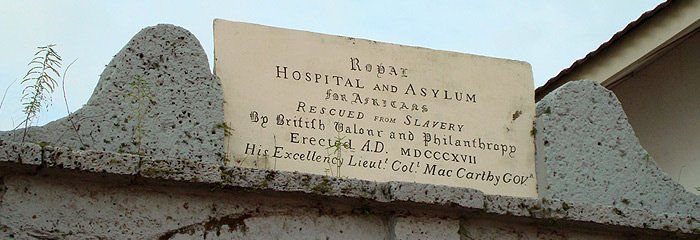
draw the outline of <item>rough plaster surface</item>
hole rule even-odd
[[[91,97],[85,106],[68,116],[39,127],[30,127],[26,142],[47,143],[51,145],[69,147],[75,149],[86,149],[115,152],[132,153],[162,158],[217,162],[222,158],[224,133],[219,124],[224,123],[223,110],[223,96],[219,80],[210,71],[207,57],[198,40],[187,30],[171,25],[158,25],[143,29],[130,40],[114,57],[104,70]],[[7,132],[0,132],[0,139],[22,141],[23,129]],[[134,78],[140,77],[144,80],[142,85]]]
[[[387,221],[377,216],[353,214],[339,206],[335,212],[324,212],[310,203],[286,199],[259,198],[237,194],[210,193],[206,190],[178,189],[178,187],[136,186],[126,182],[116,182],[105,179],[91,179],[93,184],[85,184],[75,179],[65,179],[41,175],[4,176],[4,184],[7,188],[0,211],[0,237],[23,239],[158,239],[237,239],[244,238],[267,239],[385,239],[388,233]]]
[[[491,219],[466,219],[460,222],[459,231],[462,240],[481,239],[518,240],[576,240],[599,239],[603,240],[624,239],[638,239],[638,236],[618,233],[588,232],[562,228],[557,226],[552,226],[535,228]]]
[[[4,178],[4,184],[9,185],[6,176],[16,171],[1,168],[22,166],[31,169],[29,174],[38,174],[45,170],[66,171],[76,171],[80,174],[73,178],[82,179],[81,175],[98,174],[109,174],[128,182],[134,179],[151,179],[183,187],[196,186],[202,183],[212,185],[206,189],[216,194],[232,187],[235,192],[218,197],[235,196],[249,192],[258,193],[301,194],[304,201],[319,197],[323,201],[340,201],[348,205],[355,204],[353,213],[368,214],[377,217],[370,205],[381,205],[380,209],[390,212],[400,211],[409,212],[416,208],[428,208],[428,218],[447,217],[456,218],[478,214],[496,215],[505,218],[513,217],[542,221],[546,224],[557,222],[568,224],[592,224],[600,228],[613,227],[635,229],[642,231],[659,231],[663,234],[690,236],[700,233],[700,223],[697,216],[686,214],[660,213],[646,209],[576,202],[564,200],[523,198],[492,195],[486,195],[479,191],[445,186],[400,182],[382,183],[351,179],[344,179],[308,174],[230,167],[212,169],[208,165],[174,160],[161,160],[135,155],[92,151],[74,150],[60,147],[42,146],[30,143],[15,143],[0,140],[0,177]],[[192,226],[180,231],[207,232],[205,224],[201,221],[187,224]],[[8,198],[6,193],[1,207],[29,201],[25,197]],[[426,221],[401,221],[412,226],[412,231],[424,227]],[[91,204],[77,202],[86,212],[95,207]],[[174,192],[169,201],[174,201],[181,196]],[[272,202],[283,201],[291,197],[281,196]],[[51,216],[60,218],[64,213],[57,211]],[[164,165],[137,163],[141,161],[152,163],[169,163]],[[73,183],[79,187],[84,184],[95,184],[86,179],[87,183]],[[231,215],[228,219],[237,219],[239,215]],[[131,196],[136,199],[142,191]],[[95,190],[93,194],[108,190]],[[144,196],[143,201],[153,201]],[[139,220],[127,218],[123,221]],[[64,194],[59,191],[51,194]],[[0,218],[0,224],[6,224]],[[445,225],[451,221],[442,221]],[[208,216],[215,219],[219,216]],[[142,233],[130,232],[137,235]]]
[[[640,144],[619,102],[613,93],[592,81],[575,81],[566,84],[545,97],[537,105],[537,121],[536,163],[539,195],[545,198],[626,208],[648,209],[660,213],[689,215],[700,218],[700,197],[687,191],[658,168],[653,160]]]
[[[168,24],[143,29],[118,53],[102,75],[95,92],[86,106],[68,117],[31,130],[27,141],[21,142],[21,131],[0,133],[0,236],[21,238],[113,239],[134,238],[189,239],[193,238],[322,239],[490,239],[510,237],[557,239],[572,238],[607,239],[613,231],[619,236],[668,237],[696,238],[700,230],[696,201],[674,204],[660,198],[688,200],[673,184],[648,162],[637,162],[641,147],[629,137],[632,133],[611,94],[600,90],[598,86],[566,87],[538,106],[538,178],[543,198],[537,199],[488,195],[476,190],[435,185],[400,182],[382,183],[298,173],[221,166],[223,114],[220,87],[217,79],[209,73],[206,57],[197,40],[186,30]],[[145,103],[130,98],[134,76],[142,76],[154,96]],[[643,174],[659,181],[659,185],[646,190],[631,183],[656,184]],[[659,209],[647,207],[655,201],[673,206]],[[601,233],[578,231],[583,224]],[[140,110],[146,115],[140,124],[134,114]],[[655,196],[632,196],[624,187],[629,187],[633,194],[647,194]],[[594,91],[581,100],[581,91]],[[552,232],[551,224],[564,227]],[[626,159],[615,158],[622,150]],[[144,137],[139,145],[135,133]],[[577,105],[577,101],[587,101],[588,105]],[[646,170],[626,172],[641,167]],[[588,108],[595,114],[584,114]],[[611,201],[621,197],[628,200]],[[590,175],[579,174],[581,169]]]
[[[394,225],[393,230],[395,239],[406,240],[440,239],[449,240],[460,240],[459,231],[459,220],[453,219],[428,218],[426,217],[398,217],[394,219]]]
[[[47,171],[35,173],[10,173],[3,171],[1,184],[4,190],[0,207],[0,238],[29,239],[307,239],[561,239],[665,239],[671,237],[692,238],[697,236],[679,234],[636,232],[630,229],[616,228],[614,224],[586,229],[577,225],[560,224],[556,221],[533,221],[528,218],[516,218],[500,215],[466,212],[444,215],[446,210],[424,209],[420,215],[412,211],[423,207],[411,207],[409,211],[396,215],[396,209],[374,205],[365,211],[358,211],[352,202],[287,195],[273,195],[239,190],[223,191],[213,191],[207,188],[123,180],[115,175],[109,176],[79,173],[67,174],[63,171]]]

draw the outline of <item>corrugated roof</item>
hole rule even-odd
[[[656,14],[671,4],[675,0],[668,0],[658,5],[653,9],[644,13],[636,20],[630,23],[623,29],[615,34],[607,41],[602,44],[595,50],[589,53],[583,58],[577,60],[569,67],[561,71],[555,76],[550,79],[543,85],[539,87],[535,90],[535,99],[538,101],[551,91],[567,82],[560,79],[564,76],[570,73],[579,66],[584,64],[597,55],[602,52],[615,43],[625,35],[641,25]]]

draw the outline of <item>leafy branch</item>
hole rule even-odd
[[[60,77],[59,69],[61,68],[61,56],[53,49],[54,43],[43,47],[38,47],[39,50],[35,53],[33,58],[28,65],[30,68],[20,83],[25,85],[22,98],[23,112],[26,114],[24,120],[18,124],[17,128],[24,125],[22,141],[26,140],[27,128],[34,122],[42,108],[50,103],[50,95],[54,90],[57,84],[55,77]]]

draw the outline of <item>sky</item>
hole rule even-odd
[[[64,1],[0,0],[0,54],[6,57],[0,63],[0,94],[7,93],[0,108],[0,131],[14,129],[23,119],[21,100],[23,86],[18,83],[26,72],[37,47],[52,44],[63,58],[64,66],[75,60],[65,77],[66,102],[62,91],[53,92],[51,106],[42,110],[35,125],[42,125],[67,115],[66,106],[73,112],[88,101],[105,65],[142,28],[162,23],[178,25],[191,31],[201,42],[212,64],[213,44],[212,22],[216,18],[374,40],[385,42],[525,61],[532,65],[536,88],[578,59],[582,58],[643,13],[654,8],[661,0],[555,0],[433,1],[169,1]]]

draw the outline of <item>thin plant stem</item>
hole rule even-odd
[[[71,115],[72,113],[69,108],[69,105],[67,99],[67,95],[65,89],[65,81],[68,71],[70,68],[78,59],[77,58],[71,62],[64,70],[62,77],[62,81],[61,83],[63,96],[66,109],[67,113],[67,119],[71,125],[72,128],[78,138],[79,141],[84,148],[85,144],[82,139],[79,132],[79,125],[77,125],[74,119]]]
[[[0,108],[1,110],[4,103],[4,101],[9,90],[12,85],[18,81],[18,79],[16,79],[8,85],[4,92],[1,100],[0,101]]]

